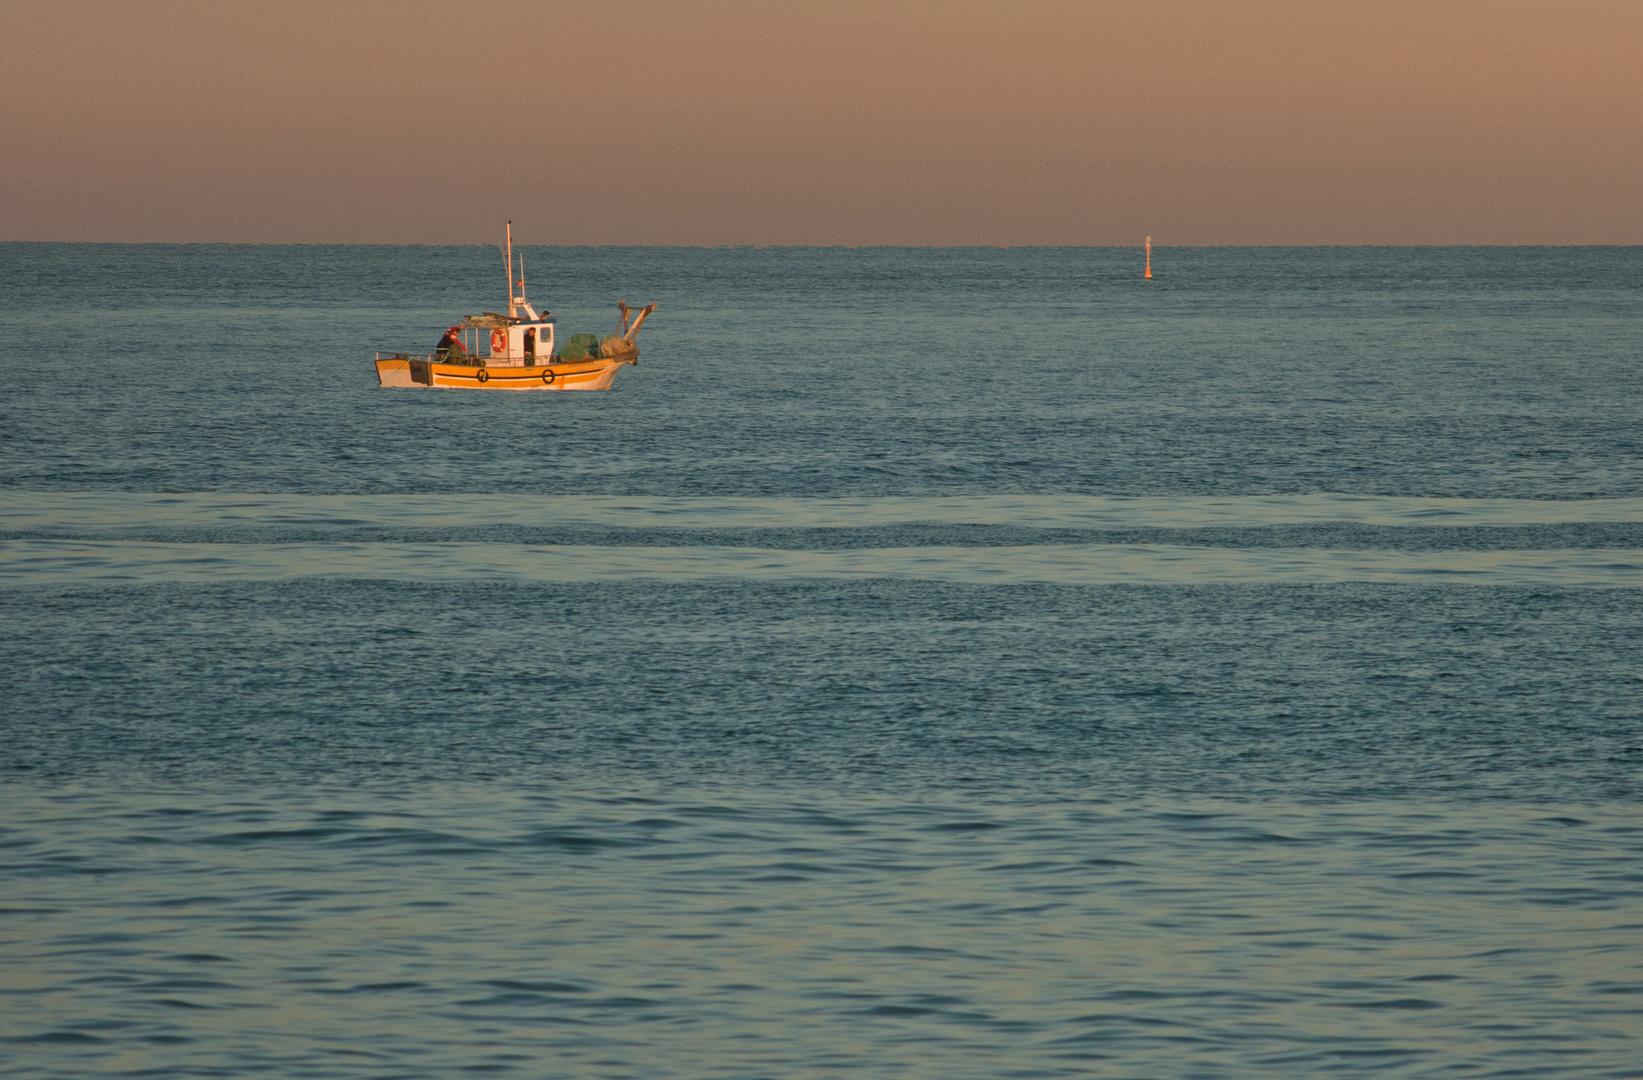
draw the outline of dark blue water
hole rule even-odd
[[[381,390],[368,362],[375,348],[426,350],[455,316],[498,307],[493,249],[0,244],[0,874],[0,1072],[7,1076],[532,1077],[1643,1077],[1643,663],[1643,249],[1164,249],[1144,282],[1135,252],[1097,249],[525,249],[532,294],[569,331],[609,332],[617,299],[661,304],[608,394]]]

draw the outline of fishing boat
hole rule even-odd
[[[526,296],[523,254],[515,264],[509,221],[503,250],[509,287],[505,314],[494,312],[465,316],[460,324],[450,327],[431,354],[377,351],[374,362],[380,385],[400,387],[450,387],[510,390],[604,390],[610,386],[620,366],[638,364],[639,350],[634,341],[643,323],[656,307],[655,302],[637,310],[624,302],[617,305],[620,317],[615,333],[601,338],[592,333],[577,333],[560,343],[556,336],[556,322],[549,311],[536,311]]]

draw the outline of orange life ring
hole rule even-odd
[[[490,342],[492,354],[505,354],[507,351],[507,335],[502,329],[496,329],[491,332]]]

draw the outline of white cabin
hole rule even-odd
[[[489,366],[534,366],[548,363],[556,348],[555,331],[555,320],[551,318],[537,318],[531,321],[518,322],[506,327],[492,329],[487,343],[486,361]]]

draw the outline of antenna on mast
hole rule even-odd
[[[513,276],[513,260],[511,240],[511,220],[508,220],[506,228],[505,257],[505,271],[507,275],[508,291],[508,302],[507,311],[510,318],[516,317],[517,311],[514,297]]]

